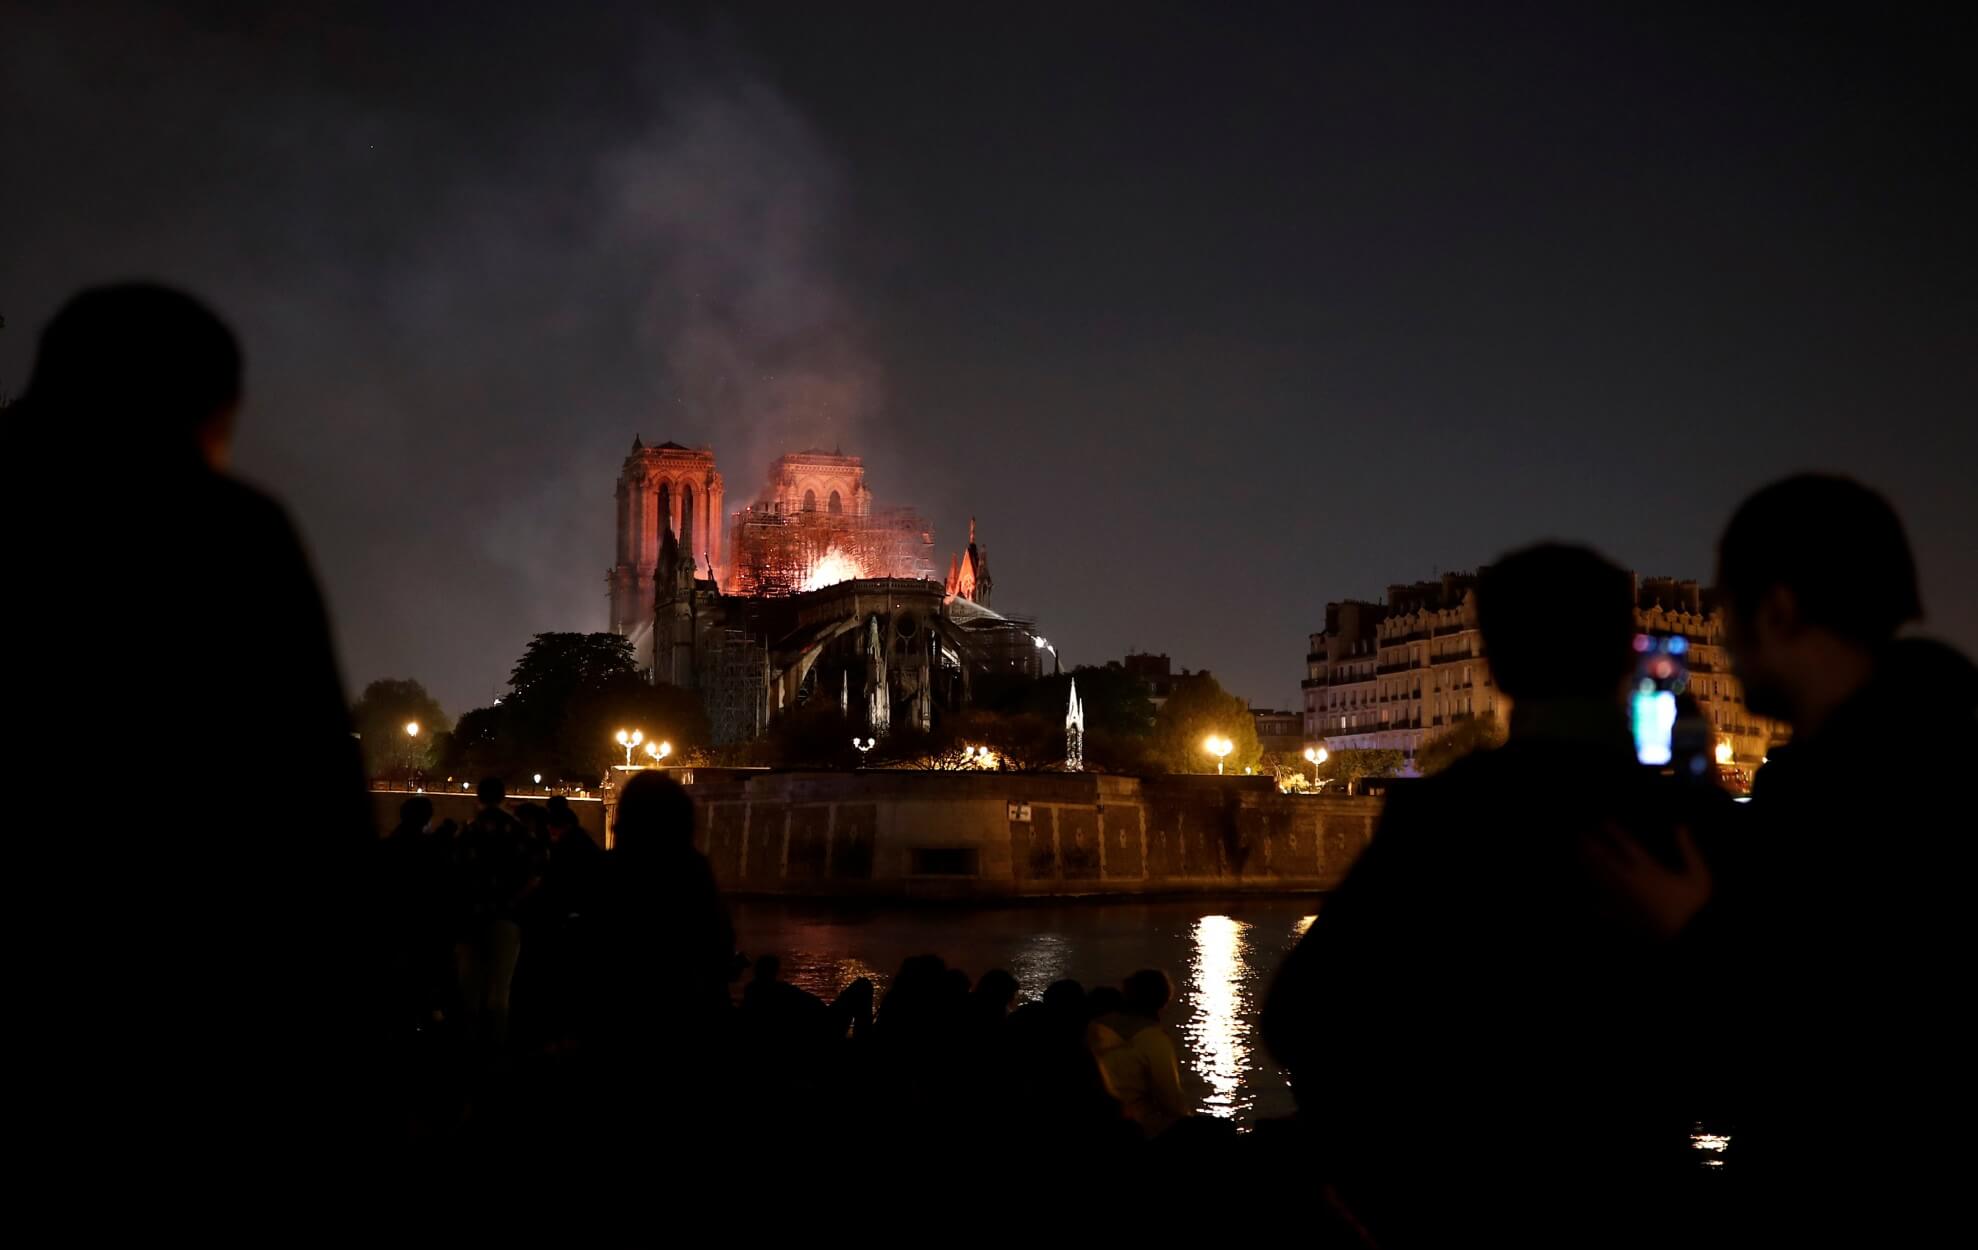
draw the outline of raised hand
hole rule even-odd
[[[1593,875],[1609,889],[1613,899],[1634,922],[1660,941],[1676,937],[1710,900],[1714,886],[1712,874],[1686,826],[1676,826],[1674,839],[1680,862],[1674,869],[1647,851],[1632,835],[1610,820],[1586,848],[1586,862]]]

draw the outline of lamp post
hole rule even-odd
[[[876,744],[876,738],[868,736],[862,739],[857,735],[853,735],[852,744],[860,752],[861,764],[862,768],[867,754]]]
[[[644,736],[641,730],[634,729],[629,731],[620,729],[615,736],[617,742],[624,748],[626,755],[625,767],[631,768],[633,749],[644,741]]]
[[[655,743],[649,741],[646,745],[646,751],[656,764],[663,762],[672,752],[671,743],[666,741]]]
[[[1206,752],[1215,756],[1217,760],[1217,772],[1219,776],[1224,774],[1224,759],[1233,749],[1233,742],[1228,738],[1218,735],[1212,734],[1204,741],[1204,748]]]
[[[408,789],[413,788],[415,783],[417,743],[417,739],[421,731],[421,725],[415,720],[409,720],[403,727],[407,738],[406,755],[406,783]]]
[[[1320,788],[1319,767],[1326,762],[1329,757],[1328,749],[1321,747],[1306,748],[1303,753],[1304,758],[1313,766],[1313,779],[1315,788]]]

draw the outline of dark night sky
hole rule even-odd
[[[1912,525],[1934,631],[1978,650],[1978,282],[1971,17],[1932,9],[1472,3],[1258,6],[757,4],[712,13],[627,4],[296,4],[224,8],[0,3],[0,389],[23,384],[35,329],[83,283],[155,275],[202,291],[237,323],[251,360],[239,466],[292,503],[332,597],[349,681],[415,675],[455,713],[487,699],[532,631],[604,627],[613,481],[632,434],[714,445],[734,500],[752,492],[775,450],[834,442],[864,455],[878,502],[916,504],[933,518],[943,560],[978,515],[1003,608],[1033,612],[1072,662],[1161,649],[1259,703],[1290,706],[1322,603],[1477,562],[1542,535],[1584,538],[1641,571],[1708,577],[1715,530],[1744,491],[1797,467],[1848,469],[1892,493]]]

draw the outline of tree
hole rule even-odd
[[[785,712],[771,723],[767,734],[758,744],[757,762],[774,766],[805,768],[846,769],[860,765],[863,756],[852,744],[854,736],[870,736],[828,700],[812,700],[810,705]],[[892,745],[894,737],[885,740]]]
[[[367,773],[376,778],[430,767],[438,761],[438,737],[448,732],[449,725],[441,707],[420,682],[410,679],[381,679],[369,683],[351,709],[352,726],[358,734]],[[407,733],[407,725],[417,724],[417,734]]]
[[[1040,712],[1053,712],[1063,717],[1072,681],[1076,681],[1081,702],[1084,706],[1088,739],[1094,736],[1114,738],[1148,738],[1153,734],[1156,722],[1156,711],[1150,688],[1145,680],[1117,666],[1079,666],[1067,676],[1044,679],[1050,687],[1050,707],[1034,709]]]
[[[997,768],[1019,771],[1036,771],[1063,766],[1066,746],[1061,709],[1056,719],[1029,713],[1001,713],[972,709],[946,719],[939,729],[938,754],[933,758],[951,760],[956,767],[974,767],[961,754],[966,747],[987,748],[995,758]]]
[[[1082,666],[1065,673],[1034,677],[987,673],[976,676],[971,685],[971,709],[1013,715],[1030,715],[1062,722],[1074,679],[1085,709],[1087,734],[1146,737],[1153,731],[1155,710],[1147,682],[1117,666]]]
[[[614,736],[621,729],[638,729],[646,741],[671,743],[674,761],[709,738],[708,723],[699,699],[691,691],[645,680],[628,641],[613,634],[564,632],[535,635],[511,673],[509,691],[494,704],[463,715],[449,742],[443,767],[458,778],[495,774],[514,780],[540,773],[557,781],[592,782],[625,757]],[[642,752],[634,762],[651,762]]]
[[[1483,715],[1460,721],[1423,740],[1416,750],[1415,762],[1417,770],[1424,775],[1432,775],[1442,771],[1461,758],[1480,750],[1492,749],[1504,743],[1505,735],[1502,727],[1494,716]]]
[[[1213,735],[1229,738],[1234,747],[1223,763],[1226,770],[1239,773],[1258,764],[1261,752],[1252,715],[1243,700],[1225,692],[1213,678],[1205,674],[1176,680],[1172,693],[1156,715],[1152,739],[1152,756],[1156,762],[1173,772],[1213,771],[1217,759],[1204,751],[1204,742]]]
[[[1326,761],[1318,767],[1319,780],[1346,788],[1365,778],[1394,776],[1400,772],[1406,763],[1401,751],[1390,749],[1343,749],[1330,752]]]

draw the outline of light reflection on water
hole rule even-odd
[[[1211,1090],[1204,1104],[1208,1115],[1235,1119],[1249,1110],[1250,1100],[1242,1094],[1243,1079],[1250,1059],[1250,995],[1246,986],[1244,962],[1246,925],[1226,915],[1203,916],[1195,925],[1189,984],[1193,1009],[1183,1030],[1194,1069]]]
[[[828,1000],[861,975],[871,979],[882,996],[900,962],[911,955],[935,953],[974,976],[1000,966],[1016,976],[1023,999],[1037,998],[1054,980],[1071,977],[1088,987],[1117,983],[1137,968],[1160,967],[1175,981],[1176,999],[1162,1018],[1181,1051],[1183,1087],[1200,1113],[1243,1121],[1286,1115],[1294,1110],[1288,1083],[1255,1036],[1262,1001],[1283,958],[1316,920],[1308,901],[1245,900],[1221,903],[1097,903],[962,910],[940,908],[856,909],[755,901],[732,904],[740,949],[753,956],[772,952],[782,957],[785,979]],[[1722,1167],[1729,1138],[1697,1128],[1691,1139],[1705,1167]]]
[[[1052,982],[1069,976],[1088,987],[1118,983],[1137,968],[1161,968],[1175,982],[1176,998],[1162,1018],[1181,1051],[1183,1086],[1201,1113],[1243,1121],[1292,1112],[1288,1084],[1255,1037],[1256,1017],[1278,964],[1314,919],[1309,900],[1243,900],[1214,902],[1124,902],[963,910],[941,908],[847,909],[792,902],[737,902],[733,908],[740,948],[752,956],[771,952],[782,957],[785,979],[828,1000],[858,976],[871,977],[882,995],[903,958],[933,952],[974,976],[1000,966],[1016,976],[1023,999],[1036,998]]]

